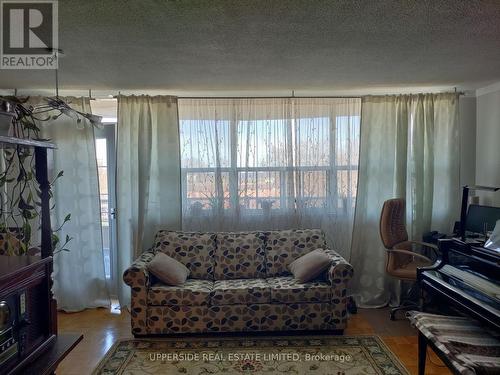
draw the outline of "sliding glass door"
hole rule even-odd
[[[115,134],[116,124],[104,124],[102,129],[95,129],[95,134],[97,165],[99,178],[100,202],[103,243],[103,252],[106,278],[111,296],[116,296],[116,287],[118,280],[116,261],[116,238],[115,215],[115,176],[116,164],[115,141]]]

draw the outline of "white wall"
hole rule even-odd
[[[476,161],[476,184],[481,185],[500,187],[500,83],[477,91],[477,108]],[[493,193],[480,193],[481,204],[500,206],[500,191]]]

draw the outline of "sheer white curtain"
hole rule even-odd
[[[58,147],[53,153],[50,168],[53,180],[59,171],[64,171],[64,176],[57,180],[53,189],[55,207],[52,217],[52,228],[58,228],[63,222],[66,215],[71,213],[71,220],[64,225],[59,235],[63,244],[66,234],[73,238],[67,247],[70,251],[57,253],[54,258],[54,285],[53,290],[59,309],[67,311],[77,311],[94,307],[109,307],[110,303],[105,277],[100,213],[99,190],[93,125],[84,121],[78,125],[76,119],[63,115],[58,119],[40,123],[42,137],[51,139]],[[88,98],[67,97],[63,99],[74,109],[84,112],[91,112]],[[40,102],[40,98],[32,100]]]
[[[117,181],[116,185],[117,205],[117,263],[119,276],[140,253],[152,245],[155,233],[159,228],[177,230],[181,228],[179,137],[177,107],[177,98],[167,96],[119,96],[118,101],[117,151]],[[119,277],[118,293],[121,306],[129,305],[130,290]]]
[[[394,301],[399,290],[399,283],[385,275],[386,254],[380,239],[379,228],[380,213],[384,201],[393,197],[405,198],[407,202],[407,226],[410,238],[421,239],[422,233],[431,229],[449,232],[453,223],[458,217],[459,191],[459,155],[458,95],[453,94],[429,94],[401,96],[369,96],[362,99],[362,110],[360,170],[351,259],[355,272],[353,291],[360,306],[375,307],[386,305],[392,297]]]
[[[332,246],[345,255],[349,252],[356,194],[359,140],[360,99],[297,99],[183,99],[179,101],[182,178],[183,230],[256,230],[317,227],[325,229]]]

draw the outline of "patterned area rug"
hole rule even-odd
[[[283,336],[285,337],[215,338],[153,339],[134,339],[118,341],[109,351],[93,373],[94,375],[109,374],[187,374],[191,375],[212,374],[301,374],[346,375],[377,374],[389,375],[408,374],[406,369],[386,346],[378,336],[341,336],[337,337],[313,336]]]

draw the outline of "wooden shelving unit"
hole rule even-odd
[[[57,307],[52,292],[53,253],[51,236],[52,232],[50,220],[50,183],[48,177],[47,150],[57,148],[55,144],[49,142],[11,137],[0,136],[0,148],[6,148],[29,147],[34,149],[36,179],[39,186],[41,205],[40,209],[41,223],[40,230],[41,240],[39,256],[0,256],[0,301],[12,302],[25,298],[25,313],[21,314],[21,307],[15,307],[15,323],[12,327],[13,337],[17,342],[18,354],[14,356],[7,362],[0,365],[0,374],[53,374],[57,366],[62,360],[83,338],[82,334],[67,335],[57,335]]]
[[[35,147],[46,149],[55,149],[57,148],[55,144],[50,142],[19,138],[7,136],[0,136],[0,143],[7,145],[11,145],[11,147],[20,146],[31,147]]]

